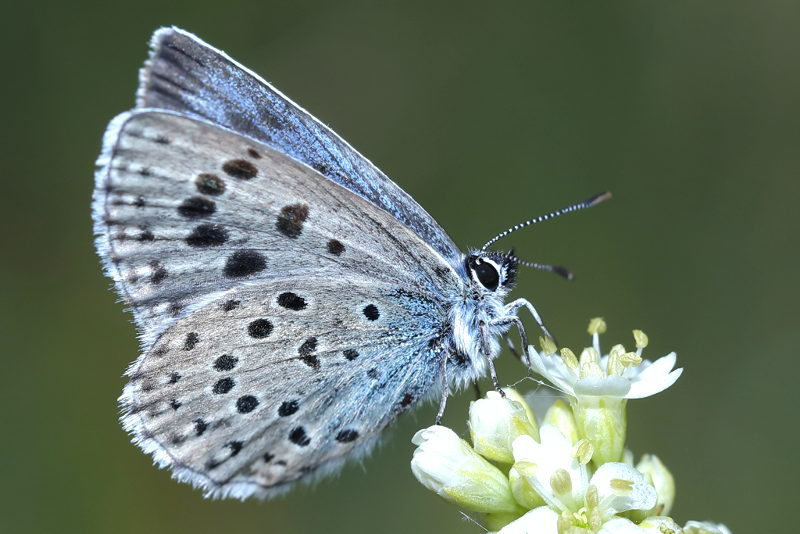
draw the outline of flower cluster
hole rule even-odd
[[[471,404],[469,412],[470,444],[449,428],[437,425],[418,431],[412,441],[417,446],[410,464],[415,477],[426,487],[466,511],[481,513],[480,522],[488,529],[503,534],[681,534],[731,534],[723,524],[689,521],[683,528],[669,517],[675,494],[674,478],[656,455],[645,455],[635,465],[632,453],[625,449],[627,400],[648,397],[669,388],[683,371],[675,368],[676,356],[673,352],[653,362],[641,358],[649,339],[642,331],[633,331],[635,350],[630,352],[618,344],[603,356],[598,337],[607,327],[601,319],[593,319],[588,327],[593,343],[578,356],[568,349],[557,350],[551,340],[540,339],[541,351],[529,346],[527,359],[532,369],[564,395],[535,413],[530,404],[541,405],[545,397],[531,398],[531,404],[515,390],[493,391]]]

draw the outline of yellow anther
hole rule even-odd
[[[640,330],[633,330],[633,334],[637,349],[641,349],[646,347],[649,342],[648,336],[644,332]]]
[[[633,352],[629,352],[624,354],[620,357],[619,361],[623,366],[628,367],[633,367],[637,366],[641,364],[643,360],[639,355]]]
[[[595,363],[599,362],[599,355],[597,351],[592,347],[586,347],[582,352],[580,358],[580,363],[582,364],[590,362],[594,362]]]
[[[598,508],[599,504],[599,496],[597,487],[594,485],[589,485],[586,492],[585,497],[585,501],[589,510]]]
[[[591,335],[598,334],[602,334],[606,332],[607,326],[603,318],[598,317],[590,320],[588,328],[588,333]]]
[[[540,336],[539,339],[541,349],[544,354],[548,355],[552,355],[557,352],[557,348],[555,344],[552,339],[548,337],[544,337]]]
[[[616,354],[611,354],[608,359],[606,365],[606,374],[609,376],[620,376],[624,371],[625,367],[622,362],[620,355]]]
[[[625,347],[621,344],[615,344],[611,349],[609,353],[610,357],[611,356],[615,355],[620,356],[626,352]]]
[[[577,358],[573,352],[568,348],[562,348],[560,352],[565,364],[571,369],[577,369],[579,366],[579,362]]]
[[[579,372],[579,376],[581,379],[586,378],[591,376],[604,377],[605,373],[598,363],[593,361],[588,361],[586,362],[581,362]]]
[[[550,486],[557,495],[565,495],[571,493],[572,489],[572,482],[569,473],[563,469],[558,469],[550,476]]]
[[[628,480],[620,479],[611,479],[610,485],[613,490],[618,493],[630,493],[633,487],[633,482]]]
[[[573,456],[578,460],[581,465],[587,465],[591,460],[592,456],[594,452],[594,447],[590,441],[585,439],[582,439],[575,444],[573,450]]]

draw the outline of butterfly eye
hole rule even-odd
[[[480,258],[475,260],[472,269],[480,283],[487,289],[493,291],[497,289],[499,284],[499,273],[497,267],[492,263],[480,259]]]

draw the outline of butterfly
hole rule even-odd
[[[150,57],[141,71],[135,108],[114,118],[107,128],[97,165],[93,212],[96,246],[108,275],[135,318],[142,354],[127,370],[128,382],[121,397],[122,423],[136,444],[179,479],[200,488],[210,497],[270,497],[286,491],[296,482],[316,479],[337,469],[345,459],[364,456],[376,442],[382,430],[415,403],[438,396],[442,399],[439,418],[451,386],[462,386],[490,373],[497,385],[491,360],[500,352],[499,338],[515,325],[528,346],[517,310],[527,307],[544,329],[536,309],[525,298],[504,303],[521,261],[512,254],[486,248],[515,228],[503,233],[479,249],[463,253],[436,222],[413,199],[347,143],[257,75],[193,35],[178,28],[162,28],[152,36]],[[555,213],[581,209],[606,198],[601,195]],[[519,225],[524,226],[551,217],[554,213]],[[530,264],[565,274],[560,268]]]

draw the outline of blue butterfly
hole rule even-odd
[[[499,388],[492,362],[501,349],[497,340],[516,325],[524,348],[528,344],[517,310],[527,308],[547,334],[536,309],[525,299],[504,302],[521,263],[568,275],[564,269],[523,262],[512,254],[487,250],[508,232],[558,214],[588,207],[608,197],[607,193],[507,230],[479,249],[463,253],[439,226],[408,194],[334,133],[247,68],[183,30],[168,27],[153,34],[151,55],[141,72],[135,108],[114,118],[107,128],[97,171],[93,207],[97,249],[117,290],[134,314],[143,352],[127,371],[129,379],[121,398],[124,425],[138,445],[177,478],[199,487],[212,497],[269,497],[337,469],[345,459],[367,454],[387,425],[420,400],[440,397],[440,418],[451,386],[463,386],[489,373]]]

